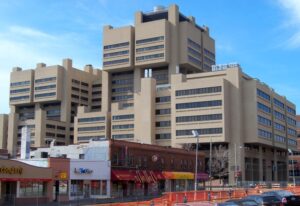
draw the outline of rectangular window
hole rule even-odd
[[[25,96],[20,96],[14,97],[10,97],[10,101],[22,101],[30,99],[29,98],[29,96],[27,95]]]
[[[125,139],[134,138],[134,134],[120,134],[118,135],[112,135],[112,138],[115,139]]]
[[[285,126],[281,124],[274,122],[274,128],[277,130],[281,131],[285,131]]]
[[[134,128],[134,124],[127,124],[123,125],[113,125],[112,128],[114,130],[126,129],[130,129]]]
[[[211,87],[199,88],[184,90],[177,90],[176,92],[176,96],[185,96],[201,94],[213,93],[217,93],[222,91],[222,87],[220,86],[216,86],[218,87]]]
[[[158,45],[156,46],[152,46],[140,48],[136,49],[136,51],[137,53],[142,52],[156,50],[165,48],[164,47],[164,45]]]
[[[170,102],[171,101],[171,97],[169,96],[164,96],[162,97],[156,97],[156,103]]]
[[[164,36],[160,36],[158,37],[148,38],[146,39],[136,40],[136,44],[141,44],[153,42],[160,41],[164,40]]]
[[[257,95],[262,98],[268,101],[270,101],[270,95],[269,95],[261,90],[259,89],[257,89]]]
[[[128,63],[129,62],[129,58],[124,58],[126,59],[121,59],[109,61],[105,61],[103,62],[103,66],[114,65],[115,64],[119,64]]]
[[[280,120],[285,121],[285,115],[275,110],[274,109],[274,114],[275,118]]]
[[[22,182],[21,180],[20,185],[20,189],[19,193],[20,197],[42,197],[46,195],[46,183],[44,182],[29,182],[31,181]]]
[[[133,79],[119,79],[118,80],[114,80],[113,79],[112,84],[120,85],[133,84]]]
[[[88,118],[79,118],[78,121],[79,123],[83,123],[96,122],[101,122],[105,121],[105,117],[90,117]]]
[[[295,109],[288,106],[287,107],[287,112],[293,115],[297,114],[296,113],[296,110]]]
[[[16,94],[21,93],[25,93],[30,91],[30,88],[24,88],[22,89],[10,90],[10,94]]]
[[[35,87],[35,90],[45,90],[52,89],[56,88],[56,85],[49,85],[45,86],[41,86]]]
[[[105,50],[117,48],[123,47],[127,47],[129,44],[129,42],[121,42],[123,43],[119,43],[110,45],[106,45],[103,47],[104,49]]]
[[[259,115],[257,116],[258,118],[258,122],[263,125],[267,126],[271,126],[272,124],[271,120],[270,120]]]
[[[10,83],[10,86],[14,87],[17,86],[25,86],[30,84],[30,81],[22,81],[20,82],[14,82]]]
[[[261,129],[258,129],[258,136],[268,140],[272,140],[272,133]]]
[[[257,102],[257,105],[258,109],[262,111],[267,113],[271,113],[271,108],[259,102]]]
[[[126,100],[133,99],[133,95],[123,95],[121,96],[113,96],[112,99],[111,97],[112,101],[121,101]]]
[[[129,114],[125,115],[116,115],[111,118],[114,120],[123,120],[130,119],[134,119],[134,114]]]
[[[176,109],[189,109],[196,108],[209,107],[222,106],[222,100],[214,100],[212,101],[195,102],[184,103],[180,103],[176,104]]]
[[[78,128],[78,132],[94,131],[100,131],[105,129],[105,126],[97,126],[93,127],[84,127]]]
[[[274,135],[274,140],[277,142],[285,143],[285,140],[286,138],[282,136],[278,135]]]
[[[165,109],[160,109],[156,110],[156,115],[162,115],[171,114],[171,109],[169,108]]]
[[[162,140],[171,139],[171,134],[169,133],[159,133],[161,134],[156,134],[156,139],[158,140]]]
[[[153,54],[149,55],[141,56],[136,57],[136,61],[141,61],[154,59],[159,58],[163,58],[164,57],[164,53],[161,53],[157,54]]]
[[[222,114],[212,114],[210,115],[203,115],[187,116],[182,116],[176,117],[176,121],[177,123],[186,122],[191,122],[204,121],[221,120],[222,118]]]
[[[78,136],[78,141],[88,141],[92,139],[93,140],[97,141],[102,140],[106,140],[106,137],[104,136]]]
[[[198,50],[201,50],[201,45],[197,43],[189,38],[188,39],[188,45]]]
[[[196,130],[197,131],[199,135],[214,134],[221,134],[223,132],[222,128],[207,128],[203,129],[196,129],[180,130],[176,130],[176,136],[192,136],[192,130]]]
[[[47,78],[37,79],[36,78],[35,83],[42,83],[47,82],[56,81],[56,77],[49,77]]]
[[[82,196],[83,194],[83,180],[71,180],[71,185],[70,190],[71,196]]]
[[[49,93],[35,94],[35,98],[39,98],[50,97],[56,96],[56,92],[51,92]]]
[[[195,65],[200,66],[202,65],[202,62],[194,57],[193,57],[189,55],[188,56],[188,60],[195,64]]]
[[[285,107],[284,103],[283,103],[275,98],[273,99],[274,105],[275,105],[280,108],[282,109],[286,108]]]
[[[112,92],[119,93],[123,93],[132,92],[133,91],[133,87],[121,87],[119,88],[114,88],[113,87]]]
[[[108,53],[103,54],[103,57],[106,58],[114,57],[118,56],[125,55],[129,54],[129,50],[125,50],[116,52]]]
[[[156,122],[156,127],[170,127],[171,125],[171,121],[158,121],[160,122]]]

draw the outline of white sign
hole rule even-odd
[[[21,159],[29,159],[30,157],[30,146],[31,132],[29,127],[25,126],[21,128],[23,129],[22,130],[21,133],[22,131],[21,142]]]
[[[93,170],[86,168],[75,168],[74,171],[74,173],[81,174],[89,174],[93,173]]]
[[[92,160],[72,159],[70,161],[70,179],[75,180],[110,180],[111,172],[110,161]]]
[[[220,71],[230,68],[236,68],[236,67],[240,68],[240,65],[237,63],[231,63],[227,64],[222,64],[216,65],[212,65],[212,71]]]

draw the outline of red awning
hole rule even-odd
[[[136,173],[134,171],[130,170],[112,170],[112,180],[116,180],[131,181],[135,181],[136,177]]]

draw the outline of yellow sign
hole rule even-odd
[[[9,167],[1,166],[0,169],[0,174],[11,174],[9,175],[17,174],[21,175],[23,171],[23,168],[21,167]]]
[[[67,179],[67,173],[66,172],[62,172],[59,174],[59,178],[62,179]]]

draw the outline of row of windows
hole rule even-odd
[[[165,109],[160,109],[156,110],[156,115],[162,115],[171,114],[171,109],[169,108]]]
[[[80,84],[87,87],[90,85],[88,83],[77,81],[79,80],[72,79],[72,83],[74,83],[78,85]]]
[[[285,131],[285,126],[282,125],[278,123],[274,122],[274,128],[281,131]]]
[[[56,92],[51,92],[49,93],[35,94],[35,98],[40,98],[47,97],[56,96]]]
[[[10,101],[19,101],[22,100],[20,101],[25,100],[29,99],[29,96],[28,95],[24,96],[12,97],[10,97]]]
[[[188,53],[189,53],[195,56],[200,59],[201,59],[201,55],[202,56],[200,52],[196,51],[196,50],[189,47],[188,48]]]
[[[273,99],[274,105],[275,105],[283,109],[284,109],[284,103],[283,103],[275,98]]]
[[[261,129],[258,129],[258,136],[261,137],[266,138],[264,139],[272,140],[272,133],[269,132]]]
[[[210,57],[210,58],[215,59],[215,54],[214,53],[210,51],[205,48],[204,49],[204,54]]]
[[[14,87],[15,86],[25,86],[30,84],[30,81],[22,81],[20,82],[14,82],[10,83],[10,86]]]
[[[129,62],[129,58],[124,58],[126,59],[121,59],[109,61],[104,61],[103,64],[104,66],[109,65],[116,64],[120,64]]]
[[[268,101],[270,101],[270,95],[269,95],[261,90],[259,89],[257,89],[257,95]]]
[[[206,71],[211,71],[212,67],[211,66],[204,63],[203,65],[203,69]]]
[[[291,108],[292,107],[287,106],[287,112],[291,114],[295,115],[296,113],[295,109]]]
[[[259,109],[264,112],[269,113],[271,113],[271,108],[259,102],[257,102],[257,105],[258,109]]]
[[[105,136],[78,136],[78,141],[87,141],[91,139],[94,140],[102,140],[106,139]]]
[[[164,45],[158,45],[156,46],[152,46],[140,48],[136,49],[136,51],[137,53],[142,52],[154,50],[163,49],[164,47]]]
[[[213,93],[221,92],[222,88],[221,86],[216,86],[218,87],[210,87],[200,88],[184,90],[177,90],[176,92],[176,96],[184,96],[200,94]]]
[[[127,124],[123,125],[113,125],[112,128],[113,130],[126,129],[130,129],[134,128],[134,124]]]
[[[292,139],[288,139],[288,144],[291,145],[296,146],[297,145],[297,141],[296,141]]]
[[[222,128],[207,128],[203,129],[197,129],[181,130],[176,130],[176,136],[191,136],[192,134],[192,130],[196,130],[197,131],[199,135],[214,134],[220,134],[224,131],[223,130]]]
[[[55,125],[47,124],[46,123],[46,128],[53,129],[57,128],[56,127]],[[61,126],[57,126],[58,131],[59,130],[61,130],[65,131],[66,129],[66,128]]]
[[[204,62],[209,64],[210,65],[214,65],[215,63],[215,61],[210,59],[211,58],[209,58],[205,56],[204,58]]]
[[[156,139],[158,140],[171,139],[171,134],[169,133],[162,133],[160,134],[156,134]]]
[[[114,120],[121,120],[130,119],[134,119],[134,114],[129,114],[125,115],[116,115],[111,118]]]
[[[296,120],[293,119],[287,116],[287,123],[293,126],[296,126]]]
[[[129,54],[129,50],[125,50],[116,52],[108,53],[103,54],[104,59],[105,58],[109,57],[113,57],[123,55]]]
[[[153,42],[160,41],[164,40],[164,36],[160,36],[158,37],[149,38],[145,39],[138,40],[137,39],[136,44],[141,44]]]
[[[154,54],[142,56],[136,57],[136,61],[140,61],[153,59],[160,58],[164,57],[164,53],[157,53],[159,54]]]
[[[124,42],[120,43],[109,45],[104,46],[104,50],[112,49],[115,48],[124,47],[129,45],[129,42]]]
[[[188,39],[188,45],[193,46],[191,47],[198,49],[196,50],[201,50],[201,45],[197,43],[189,38]]]
[[[276,119],[283,120],[284,122],[285,118],[285,115],[275,110],[274,111],[274,115]]]
[[[176,117],[176,121],[177,123],[184,122],[189,122],[204,121],[217,120],[221,120],[222,118],[222,114],[213,114],[209,115],[203,115],[187,116],[182,116]]]
[[[47,77],[49,78],[37,79],[36,78],[35,83],[40,83],[54,81],[56,80],[56,77]]]
[[[92,92],[92,95],[97,95],[103,93],[100,91],[96,91]]]
[[[101,88],[102,86],[102,84],[94,84],[93,83],[92,88]]]
[[[278,135],[274,135],[274,140],[277,142],[285,143],[286,139],[285,137]]]
[[[287,129],[289,135],[296,136],[297,134],[296,130],[289,128],[288,127],[288,131]]]
[[[60,111],[61,113],[60,109],[51,109],[53,110],[48,110],[46,113],[48,118],[49,117],[56,117],[60,116]]]
[[[259,123],[267,126],[271,126],[272,124],[271,120],[270,120],[259,115],[257,116],[258,120]]]
[[[207,101],[197,102],[181,103],[176,104],[176,109],[189,109],[193,108],[210,107],[221,106],[222,104],[222,100],[215,100],[211,101]]]
[[[120,96],[113,96],[111,99],[114,101],[120,101],[124,100],[133,99],[133,95],[124,95]]]
[[[122,87],[118,88],[114,88],[113,87],[112,92],[121,93],[132,92],[133,91],[133,87]]]
[[[134,138],[134,134],[120,134],[118,135],[112,135],[112,138],[115,139],[121,139]]]
[[[156,127],[170,127],[171,125],[171,121],[159,121],[161,122],[156,122]]]
[[[78,128],[78,130],[79,132],[84,131],[100,131],[105,129],[105,126],[96,126],[94,127],[86,127]]]
[[[156,97],[156,103],[170,102],[171,101],[171,97],[169,96],[163,96],[161,97]]]
[[[46,90],[56,88],[56,87],[55,83],[54,85],[50,85],[44,86],[35,87],[35,90]]]
[[[188,56],[188,60],[195,64],[196,65],[201,66],[202,62],[201,64],[201,61],[189,55]]]
[[[30,88],[21,88],[23,89],[10,90],[10,94],[14,94],[21,93],[29,92],[30,90]]]
[[[128,76],[132,76],[133,74],[133,70],[131,70],[129,71],[115,72],[111,74],[112,77],[121,76],[126,76],[127,75]]]
[[[94,122],[98,122],[105,121],[105,117],[90,117],[88,118],[79,118],[78,121],[80,123],[85,123]]]
[[[118,80],[114,80],[113,79],[112,84],[121,85],[132,84],[133,83],[133,79],[116,79]]]

